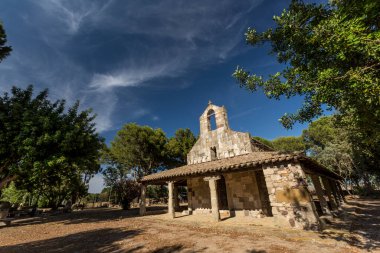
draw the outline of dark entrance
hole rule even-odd
[[[226,186],[225,179],[222,175],[221,177],[218,181],[217,179],[217,185],[219,208],[221,210],[228,210],[228,204]]]

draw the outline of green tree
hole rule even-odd
[[[167,151],[169,158],[173,163],[173,165],[177,166],[180,165],[185,165],[187,162],[187,155],[195,143],[196,139],[194,135],[191,131],[191,130],[187,128],[185,129],[178,129],[175,133],[174,137],[170,138],[166,146]]]
[[[349,132],[343,127],[339,127],[334,116],[329,116],[327,117],[323,117],[309,124],[308,128],[304,130],[302,136],[304,140],[308,154],[320,163],[329,169],[335,172],[344,178],[346,186],[355,181],[357,186],[359,185],[359,180],[363,178],[363,174],[360,169],[356,164],[353,151],[353,146],[349,138]]]
[[[288,152],[301,152],[305,151],[305,145],[302,137],[290,136],[286,136],[288,137],[279,137],[273,140],[272,143],[273,146],[275,150],[279,151]]]
[[[272,141],[266,139],[258,136],[255,136],[251,138],[255,140],[256,140],[262,143],[271,148],[274,148]]]
[[[146,191],[146,197],[154,199],[159,200],[168,196],[168,188],[163,185],[148,185]]]
[[[61,100],[51,102],[48,98],[48,90],[43,91],[33,97],[33,87],[29,86],[26,90],[13,87],[10,95],[6,93],[0,99],[0,187],[10,181],[14,180],[18,188],[26,190],[36,196],[36,203],[40,196],[44,196],[52,207],[57,207],[63,199],[70,197],[74,199],[86,192],[85,182],[82,176],[96,173],[100,168],[99,159],[100,151],[103,146],[103,140],[95,131],[95,126],[92,122],[94,118],[89,110],[78,112],[79,102],[69,108],[65,109],[65,102]]]
[[[15,184],[16,183],[12,182],[2,191],[2,194],[0,200],[3,201],[7,201],[11,203],[12,204],[20,204],[25,202],[25,197],[27,197],[28,193],[26,190],[21,190],[17,189]]]
[[[6,46],[7,38],[5,31],[1,22],[0,23],[0,62],[5,59],[9,55],[12,50],[13,49],[9,46]]]
[[[288,9],[283,11],[280,16],[274,16],[275,27],[259,34],[255,29],[249,28],[246,34],[246,42],[251,45],[259,45],[266,42],[270,43],[272,47],[271,53],[276,55],[278,62],[286,64],[284,70],[271,75],[267,79],[238,67],[233,75],[242,86],[253,92],[262,87],[267,97],[278,99],[283,95],[288,98],[297,95],[302,95],[305,99],[303,106],[295,114],[286,114],[280,119],[283,125],[289,129],[296,121],[303,122],[309,121],[323,114],[322,106],[327,105],[328,109],[336,109],[347,126],[354,126],[354,131],[360,133],[365,144],[377,149],[380,142],[380,39],[379,24],[380,2],[369,0],[336,0],[324,5],[308,4],[298,0],[293,0]]]
[[[154,129],[148,126],[140,126],[134,123],[131,123],[124,125],[122,129],[118,131],[114,139],[111,143],[110,152],[110,160],[114,161],[118,166],[127,172],[132,174],[134,178],[139,179],[146,175],[153,173],[165,165],[167,158],[165,147],[168,141],[166,135],[161,129]]]

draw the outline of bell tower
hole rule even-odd
[[[200,118],[200,135],[202,136],[209,135],[211,131],[218,130],[228,130],[229,128],[228,120],[227,116],[227,112],[224,106],[220,107],[215,105],[214,106],[210,100],[203,114],[202,114]],[[215,129],[213,129],[213,126],[212,122],[215,121]]]
[[[194,164],[212,161],[235,156],[250,153],[257,149],[253,144],[249,133],[238,132],[230,129],[226,110],[224,106],[218,106],[214,105],[209,101],[208,105],[203,113],[200,117],[200,134],[199,138],[187,155],[187,164]]]

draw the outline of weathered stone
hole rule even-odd
[[[289,223],[291,227],[295,227],[295,223],[294,219],[289,219]]]
[[[188,164],[195,164],[200,162],[205,162],[228,157],[250,153],[256,151],[264,150],[263,147],[255,145],[248,133],[237,132],[230,129],[227,117],[227,112],[225,108],[211,104],[210,103],[200,118],[200,137],[186,157]],[[216,129],[211,129],[211,124],[210,119],[215,117]]]
[[[188,165],[177,169],[184,174],[179,173],[168,177],[166,172],[162,172],[163,178],[179,180],[186,179],[188,192],[188,210],[183,213],[203,214],[208,215],[212,214],[215,220],[220,220],[220,214],[228,215],[230,210],[234,212],[236,216],[247,216],[255,218],[260,218],[273,215],[276,223],[297,228],[311,228],[318,225],[318,219],[313,201],[307,188],[303,188],[302,180],[306,177],[305,171],[310,172],[310,168],[303,168],[305,163],[294,154],[283,155],[276,152],[270,153],[271,149],[252,139],[249,133],[245,133],[233,131],[229,128],[226,109],[210,103],[200,118],[200,137],[187,156]],[[169,213],[174,217],[174,206],[177,206],[173,184],[169,183]],[[211,123],[210,118],[215,117],[216,129],[211,129]],[[338,192],[336,185],[332,185],[332,191]],[[205,163],[198,168],[198,163]],[[223,159],[233,157],[233,159]],[[240,157],[233,156],[245,155]]]
[[[140,208],[139,212],[141,216],[145,215],[146,213],[146,186],[143,184],[141,184],[140,189],[140,203],[139,201]]]
[[[174,192],[174,183],[173,181],[169,181],[168,184],[168,193],[169,197],[168,202],[168,213],[171,218],[175,218],[175,212],[174,205],[175,207]]]

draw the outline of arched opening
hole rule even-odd
[[[216,129],[217,128],[216,125],[215,111],[212,109],[210,109],[207,114],[208,124],[208,130],[211,131]]]

